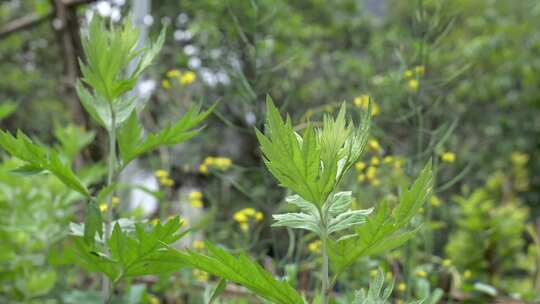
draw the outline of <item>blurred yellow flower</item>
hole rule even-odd
[[[233,219],[237,222],[240,223],[244,223],[248,221],[248,218],[244,212],[240,211],[238,211],[233,215]]]
[[[192,247],[196,249],[197,250],[201,250],[205,248],[205,243],[202,241],[198,240],[194,240],[192,243]]]
[[[200,200],[190,200],[190,205],[195,208],[202,208],[203,206],[203,202]]]
[[[196,75],[195,73],[191,71],[186,71],[188,72],[183,73],[180,78],[180,83],[183,85],[188,85],[192,83],[196,80]]]
[[[169,176],[169,173],[166,171],[162,169],[161,169],[154,171],[154,175],[159,178],[164,178]]]
[[[201,200],[202,198],[202,193],[199,191],[191,191],[189,194],[188,199],[191,200]]]
[[[444,152],[441,156],[441,160],[444,162],[452,163],[455,162],[456,158],[456,157],[455,153],[451,152]]]
[[[308,244],[308,250],[313,253],[317,253],[321,251],[322,243],[320,240],[316,240],[311,242]]]
[[[249,224],[247,223],[241,223],[240,225],[240,229],[245,232],[247,232],[249,229]]]
[[[165,89],[169,89],[171,88],[171,84],[169,80],[168,79],[164,79],[163,81],[162,79],[162,87]]]
[[[440,206],[442,202],[441,201],[437,196],[433,195],[430,200],[430,204],[435,207],[439,207]]]
[[[101,203],[99,206],[100,211],[102,212],[106,212],[108,209],[108,205],[105,203]]]
[[[159,219],[155,218],[156,219],[152,219],[150,222],[151,225],[155,226],[159,223]]]
[[[153,295],[149,295],[148,298],[148,303],[151,304],[160,304],[160,299]]]
[[[444,259],[442,262],[442,266],[447,267],[447,268],[451,266],[452,265],[452,261],[449,259]]]
[[[111,199],[111,203],[113,207],[116,207],[120,202],[120,201],[119,197],[115,196],[114,195]]]
[[[376,176],[377,171],[376,167],[373,167],[371,166],[367,168],[366,175],[367,179],[371,180],[375,178]]]
[[[163,186],[167,187],[171,187],[174,186],[174,180],[170,179],[172,178],[164,177],[159,179],[159,183]]]
[[[373,278],[377,276],[378,274],[378,270],[376,269],[372,269],[370,272],[370,276]]]
[[[172,69],[168,71],[167,70],[166,76],[170,78],[180,77],[181,73],[180,70],[176,69]]]
[[[194,269],[193,272],[193,274],[196,280],[200,282],[207,282],[209,279],[209,274],[205,272],[198,269]]]
[[[376,179],[372,179],[371,181],[371,185],[376,188],[380,186],[381,184],[380,180],[375,178]]]
[[[518,166],[522,166],[526,164],[529,160],[529,158],[530,158],[528,154],[521,152],[513,152],[511,155],[511,161],[514,165]]]
[[[359,174],[357,177],[357,181],[360,182],[364,182],[366,179],[366,175],[364,174]]]
[[[472,277],[472,272],[470,270],[466,270],[463,274],[463,277],[466,279],[468,279]]]
[[[368,141],[368,145],[371,150],[378,152],[381,150],[381,147],[379,143],[376,139],[372,139]]]
[[[425,67],[422,65],[418,66],[416,66],[415,69],[416,74],[422,76],[425,74]]]
[[[199,167],[199,172],[203,174],[208,174],[208,166],[204,164],[201,164]]]
[[[417,270],[415,273],[415,275],[422,278],[426,278],[428,274],[427,273],[426,271],[421,270]]]
[[[398,291],[403,292],[405,291],[407,287],[405,283],[399,283],[397,287]]]
[[[364,162],[360,161],[358,162],[356,162],[355,166],[356,170],[361,171],[366,168],[366,164]]]
[[[353,103],[355,106],[367,111],[369,107],[370,102],[371,104],[371,112],[372,116],[377,116],[380,112],[380,107],[371,99],[369,95],[365,94],[364,94],[354,98]]]
[[[256,212],[255,216],[255,220],[258,221],[262,221],[264,218],[264,214],[261,212]]]
[[[373,156],[370,161],[370,164],[373,166],[378,166],[380,163],[380,158],[376,156]]]
[[[385,156],[383,160],[383,163],[388,164],[393,163],[391,162],[395,159],[391,156]]]
[[[407,84],[408,89],[412,91],[417,91],[419,86],[419,84],[418,80],[414,79],[410,79]]]
[[[404,72],[404,76],[405,78],[409,78],[413,77],[414,73],[413,75],[413,71],[409,70],[407,70]]]

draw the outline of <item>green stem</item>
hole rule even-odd
[[[107,183],[107,187],[113,184],[115,176],[116,158],[116,121],[115,114],[113,110],[112,105],[110,105],[111,119],[111,128],[108,133],[109,145],[109,152],[107,165],[108,167]],[[106,205],[107,203],[107,214],[105,222],[105,232],[103,237],[105,252],[109,255],[108,240],[111,233],[111,224],[113,220],[112,192],[107,198]],[[103,274],[102,281],[102,297],[107,304],[109,302],[112,296],[113,290],[111,282],[107,276]]]
[[[322,241],[322,255],[323,261],[321,273],[322,280],[321,301],[322,304],[327,304],[328,302],[327,294],[329,290],[329,261],[327,251],[327,240],[325,236],[321,241]]]

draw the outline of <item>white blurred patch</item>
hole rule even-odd
[[[144,25],[149,26],[150,26],[154,23],[154,19],[153,16],[148,14],[143,17],[143,21]]]
[[[188,60],[188,64],[189,68],[194,69],[198,69],[201,65],[202,63],[200,58],[196,57],[192,57]]]
[[[103,17],[108,17],[111,15],[112,9],[111,4],[107,1],[99,1],[96,5],[95,7],[99,15]]]
[[[156,87],[156,81],[152,79],[147,79],[149,80],[144,80],[139,83],[137,89],[138,87],[138,92],[139,96],[143,99],[148,98],[154,91]]]

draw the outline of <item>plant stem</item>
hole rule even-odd
[[[321,301],[322,304],[327,304],[328,302],[327,294],[329,287],[329,261],[327,251],[327,238],[325,237],[321,240],[322,242],[322,253],[323,261],[321,275],[322,280]]]
[[[111,128],[108,133],[109,145],[109,150],[107,166],[108,166],[107,187],[113,184],[113,180],[115,176],[116,158],[116,120],[112,105],[110,106],[111,118]],[[105,252],[109,255],[109,249],[107,243],[109,237],[111,233],[111,224],[113,220],[112,199],[112,194],[107,196],[107,215],[105,221],[105,232],[103,237]],[[106,275],[103,275],[102,280],[102,297],[107,304],[110,300],[113,292],[110,280]]]
[[[327,229],[328,207],[325,203],[325,206],[321,209],[323,210],[319,210],[320,214],[320,219],[321,243],[322,257],[323,259],[321,273],[321,279],[322,283],[321,290],[321,304],[327,304],[329,300],[326,293],[329,293],[329,260],[327,252],[327,244],[328,238]]]

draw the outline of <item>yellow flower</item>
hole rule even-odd
[[[203,206],[203,202],[200,200],[191,200],[190,203],[192,207],[197,208],[202,208]]]
[[[106,212],[108,209],[108,205],[105,203],[101,203],[99,206],[100,211],[102,212]]]
[[[371,183],[372,186],[377,188],[377,186],[378,188],[381,184],[380,180],[375,178],[375,179],[372,180]]]
[[[159,223],[159,219],[155,218],[157,219],[152,219],[150,222],[151,225],[155,226]]]
[[[182,228],[183,227],[187,227],[189,225],[189,221],[186,219],[181,218],[180,220]]]
[[[471,278],[472,274],[473,273],[469,270],[466,270],[463,275],[465,279],[467,279]]]
[[[322,243],[320,240],[316,240],[311,242],[308,244],[308,250],[313,253],[317,253],[321,251]]]
[[[367,179],[371,180],[375,178],[377,171],[376,167],[373,167],[371,166],[367,168],[366,175]]]
[[[430,204],[435,207],[439,207],[441,205],[441,201],[437,196],[433,195],[430,200]]]
[[[396,304],[404,304],[404,301],[401,299],[397,299],[396,302]]]
[[[381,150],[381,147],[379,143],[376,139],[371,139],[370,141],[369,139],[368,145],[370,149],[377,152]]]
[[[441,160],[444,162],[452,163],[455,162],[456,157],[455,153],[451,152],[444,152],[441,156]]]
[[[164,79],[163,81],[162,79],[162,87],[165,89],[169,89],[171,88],[171,84],[169,80],[168,79]]]
[[[407,84],[409,90],[413,91],[417,91],[419,86],[419,84],[418,80],[414,79],[410,79]]]
[[[232,163],[231,159],[224,157],[218,157],[215,161],[215,166],[219,168],[221,170],[226,170],[230,167]]]
[[[363,182],[367,179],[366,178],[365,174],[359,174],[357,177],[357,181],[359,182]]]
[[[407,287],[405,283],[399,283],[397,287],[398,291],[403,292],[405,291]]]
[[[444,259],[442,262],[442,266],[447,267],[447,268],[451,266],[452,265],[452,261],[449,259]]]
[[[370,271],[370,276],[372,277],[376,277],[378,274],[378,270],[376,269],[374,269]]]
[[[395,159],[391,156],[387,156],[385,157],[384,157],[383,161],[385,164],[389,164],[393,162],[392,161]]]
[[[246,208],[241,211],[247,216],[254,216],[256,212],[253,208]]]
[[[380,159],[378,157],[374,156],[373,156],[370,161],[371,165],[374,166],[378,166],[380,163]]]
[[[364,94],[354,98],[353,102],[355,106],[363,109],[364,110],[368,110],[369,106],[370,102],[371,104],[371,111],[372,116],[377,116],[380,112],[380,108],[377,104],[372,101],[369,95],[365,94]]]
[[[115,207],[119,204],[120,200],[119,197],[115,196],[114,195],[111,199],[111,203],[113,207]]]
[[[205,165],[209,165],[210,166],[215,164],[216,160],[216,158],[211,156],[209,156],[205,158],[203,162]]]
[[[403,164],[403,160],[401,159],[396,159],[394,163],[394,168],[397,169],[401,169]]]
[[[165,178],[169,176],[169,173],[166,171],[161,169],[154,171],[154,175],[159,178]]]
[[[197,281],[202,282],[207,282],[209,278],[209,277],[208,273],[205,272],[198,269],[194,269],[193,272],[193,274]]]
[[[191,191],[189,194],[188,199],[191,200],[201,200],[202,198],[202,193],[199,191]]]
[[[181,73],[178,69],[171,69],[173,70],[169,70],[166,74],[167,77],[171,78],[180,77]]]
[[[364,94],[357,97],[353,100],[354,105],[358,107],[367,108],[370,99],[369,95],[365,94]]]
[[[360,171],[364,169],[365,169],[366,165],[364,162],[360,161],[356,163],[355,166],[356,170]]]
[[[159,180],[160,184],[166,187],[172,187],[174,184],[174,180],[170,179],[172,178],[164,177],[166,178],[160,178]]]
[[[418,66],[416,66],[415,69],[416,74],[422,76],[424,75],[425,71],[425,67],[422,65]]]
[[[406,70],[404,73],[404,77],[406,78],[410,78],[413,77],[414,74],[413,73],[411,70]]]
[[[422,278],[426,278],[428,274],[427,273],[426,271],[421,270],[417,270],[415,273],[415,275]]]
[[[186,71],[180,78],[180,83],[183,85],[188,85],[192,83],[196,80],[196,75],[195,73],[191,71]]]
[[[237,211],[233,216],[233,218],[236,222],[241,223],[246,223],[248,220],[248,218],[244,212],[240,211]]]
[[[148,298],[148,303],[151,304],[160,304],[160,301],[158,297],[157,299],[157,297],[153,295],[149,295]]]
[[[199,172],[203,174],[208,174],[208,166],[204,164],[203,164],[199,166]]]
[[[513,152],[511,155],[511,160],[514,165],[518,166],[522,166],[526,164],[529,160],[529,158],[530,158],[528,154],[520,152]]]
[[[202,241],[198,240],[194,240],[192,243],[192,247],[198,250],[201,250],[205,248],[205,243]]]
[[[328,104],[324,106],[324,111],[330,113],[333,111],[333,107],[332,105],[328,105]]]
[[[247,232],[249,228],[249,224],[247,223],[241,223],[240,225],[240,229],[245,232]]]
[[[264,218],[264,214],[261,212],[256,212],[255,216],[255,220],[258,221],[262,221]]]

